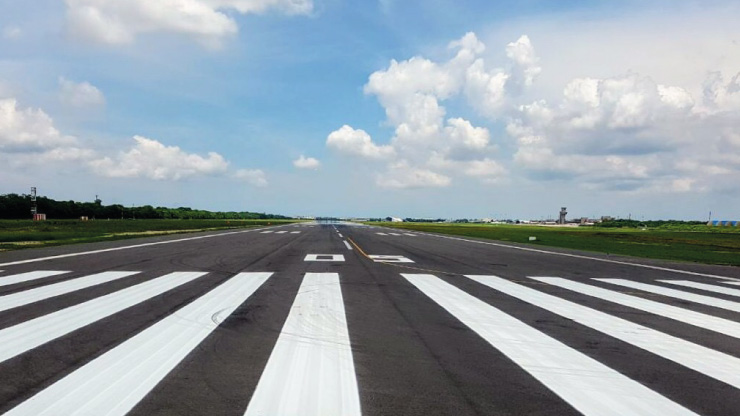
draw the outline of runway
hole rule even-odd
[[[344,223],[304,223],[254,229],[203,233],[0,253],[0,413],[11,415],[523,415],[735,415],[740,404],[740,270],[736,268],[665,262],[511,244]]]

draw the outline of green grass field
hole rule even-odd
[[[543,246],[557,247],[640,257],[712,264],[718,264],[740,266],[740,227],[711,227],[700,225],[666,226],[653,229],[580,227],[544,227],[540,226],[483,224],[372,223],[372,224],[404,229],[473,237]],[[533,242],[529,242],[530,235],[538,239]]]
[[[90,221],[68,220],[53,220],[36,222],[28,220],[0,220],[0,251],[68,244],[102,241],[107,241],[149,236],[213,230],[245,228],[295,222],[288,220],[102,220]]]

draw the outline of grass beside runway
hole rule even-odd
[[[383,223],[367,223],[369,224],[404,229],[527,244],[535,246],[547,246],[640,257],[702,263],[740,266],[740,231],[737,226],[724,228],[703,226],[689,227],[664,227],[653,229],[640,229],[584,227],[552,227],[517,225],[482,224],[412,223]],[[536,237],[536,241],[529,241],[529,237]]]
[[[143,220],[93,220],[89,221],[67,220],[32,221],[28,220],[0,220],[0,251],[4,251],[69,244],[118,240],[141,237],[216,230],[237,229],[291,223],[296,221],[286,220],[176,220],[147,219]]]

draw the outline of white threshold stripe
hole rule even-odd
[[[603,416],[643,415],[695,415],[691,411],[582,353],[527,325],[515,318],[432,275],[424,274],[401,274],[412,284],[545,386],[584,415]]]
[[[677,281],[671,280],[658,280],[659,282],[692,288],[723,294],[735,297],[740,297],[740,289],[737,289],[713,285],[690,281],[682,280]]]
[[[712,274],[688,271],[684,270],[623,261],[593,257],[583,255],[550,251],[539,249],[511,245],[487,241],[473,240],[463,238],[420,231],[415,231],[419,235],[425,235],[440,238],[466,242],[470,243],[487,245],[515,250],[525,251],[543,254],[590,260],[607,263],[624,265],[676,273],[698,276],[708,277],[726,280],[737,281],[740,285],[740,279],[736,278]],[[375,228],[386,229],[380,227]]]
[[[631,281],[623,279],[601,278],[595,280],[643,291],[664,296],[675,298],[731,311],[740,312],[740,303],[714,297],[692,293],[664,287]]]
[[[724,382],[736,388],[740,388],[740,358],[735,357],[655,330],[539,291],[529,288],[495,276],[468,275],[467,277],[489,287],[548,311],[647,351],[720,381]]]
[[[85,326],[145,301],[207,274],[203,272],[176,272],[97,298],[0,330],[0,363]]]
[[[39,279],[47,277],[57,276],[62,274],[69,273],[69,271],[33,271],[31,272],[21,273],[19,274],[1,277],[0,280],[0,286],[5,286]]]
[[[4,263],[0,264],[1,267],[44,261],[56,259],[73,257],[94,254],[137,248],[176,243],[233,235],[265,230],[268,227],[262,227],[245,230],[230,232],[193,237],[147,243],[118,247],[66,254],[50,256]],[[276,228],[285,226],[283,224],[279,226],[272,226]]]
[[[265,415],[298,416],[326,416],[330,415],[357,416],[361,415],[359,395],[339,278],[338,273],[306,273],[289,314],[244,415],[250,416]]]
[[[216,322],[212,316],[227,317],[244,302],[270,277],[272,273],[240,273],[204,295],[53,384],[11,410],[5,415],[73,415],[77,414],[96,415],[125,415],[210,334],[218,327],[221,321]]]
[[[109,282],[139,273],[140,272],[114,271],[95,274],[53,284],[32,289],[3,296],[0,296],[0,311],[5,311],[14,308],[26,305],[57,296]]]
[[[740,323],[706,314],[697,312],[634,296],[557,277],[529,277],[535,280],[586,295],[657,315],[740,339]]]
[[[353,249],[349,243],[345,240],[343,240],[343,242],[347,249],[351,251],[352,249],[353,251]]]

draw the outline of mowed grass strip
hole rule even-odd
[[[203,220],[144,219],[140,220],[93,220],[89,221],[69,220],[52,220],[35,222],[28,220],[0,220],[0,251],[16,250],[20,249],[79,243],[119,240],[150,236],[203,231],[247,228],[291,223],[296,221],[285,220]]]
[[[591,227],[555,227],[516,225],[482,224],[375,223],[370,224],[405,229],[528,244],[538,246],[547,246],[640,257],[691,262],[740,266],[740,231],[737,227],[721,229],[708,227],[702,232],[702,226],[673,230],[669,228],[655,229],[618,229]],[[536,237],[536,241],[529,241],[529,236]]]

